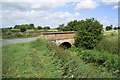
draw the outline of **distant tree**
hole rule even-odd
[[[16,25],[15,24],[14,29],[20,29],[20,25]]]
[[[47,26],[42,29],[46,30],[49,30],[51,28]]]
[[[2,33],[10,32],[10,28],[2,28]]]
[[[27,27],[27,29],[34,29],[34,27],[35,29],[34,24],[29,24]]]
[[[15,25],[14,29],[20,29],[24,27],[24,28],[29,29],[34,29],[34,27],[35,29],[34,24],[23,24],[21,25]]]
[[[43,28],[41,26],[37,26],[37,29],[40,30]]]
[[[12,27],[8,28],[11,29],[12,29]]]
[[[120,29],[120,27],[119,25],[117,29]]]
[[[106,28],[106,31],[112,30],[112,25],[110,26],[106,26],[105,30]]]
[[[117,30],[117,27],[112,28],[115,30]]]
[[[25,32],[27,29],[24,27],[20,28],[21,33],[22,32]]]
[[[63,29],[63,31],[77,31],[78,21],[76,20],[72,21],[70,21]]]
[[[58,28],[57,29],[57,30],[62,31],[65,26],[64,24],[60,24]]]

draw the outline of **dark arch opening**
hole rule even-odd
[[[69,42],[65,42],[59,45],[61,46],[58,46],[64,49],[67,49],[71,47],[71,44]]]

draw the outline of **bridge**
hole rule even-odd
[[[75,32],[73,31],[64,31],[60,32],[43,32],[41,33],[41,37],[51,40],[53,42],[54,42],[59,46],[65,48],[69,48],[73,45],[75,41],[74,36],[75,36]]]

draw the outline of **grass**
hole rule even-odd
[[[32,78],[44,78],[57,77],[61,77],[61,74],[62,70],[60,69],[60,65],[58,63],[60,62],[57,58],[57,57],[55,58],[54,56],[54,60],[52,60],[53,58],[52,56],[48,56],[53,52],[48,52],[50,51],[44,48],[48,47],[43,45],[48,45],[43,43],[45,42],[40,40],[33,42],[29,43],[25,43],[13,45],[7,46],[3,46],[3,77],[11,77],[15,78],[19,77]],[[55,52],[53,53],[58,53],[56,52]],[[57,63],[54,63],[56,62],[57,60]]]
[[[11,45],[9,45],[3,46],[2,50],[3,56],[2,54],[3,60],[2,72],[3,71],[2,77],[5,78],[11,78],[9,77],[16,78],[24,78],[22,77],[29,78],[111,78],[115,77],[115,76],[108,72],[105,67],[99,66],[95,66],[91,63],[86,64],[78,55],[79,54],[76,50],[72,48],[68,50],[64,50],[60,48],[53,43],[43,39],[44,40],[40,39],[41,40],[38,40],[26,43],[22,43]]]
[[[118,30],[114,30],[110,31],[107,32],[106,30],[104,33],[103,39],[96,45],[95,50],[102,51],[108,51],[110,53],[114,54],[118,54],[119,56],[118,47]]]
[[[96,67],[95,66],[98,67],[98,71],[102,69],[103,68],[104,70],[104,68],[109,72],[113,74],[114,76],[119,77],[120,77],[120,68],[119,64],[120,66],[119,62],[120,64],[120,59],[118,55],[114,54],[110,54],[110,53],[106,51],[102,51],[90,50],[85,50],[81,48],[72,47],[72,48],[69,49],[69,50],[73,56],[80,57],[78,58],[83,59],[81,60],[87,64],[91,64],[95,65],[92,67]]]
[[[78,52],[73,48],[72,48],[68,50],[70,53],[72,57],[73,58],[69,61],[72,62],[68,64],[70,64],[69,68],[70,67],[69,71],[68,69],[70,75],[71,74],[74,78],[78,77],[76,78],[112,78],[116,76],[112,75],[112,73],[109,73],[106,68],[101,66],[97,66],[92,63],[87,63],[83,61],[79,55],[81,54]],[[73,69],[70,68],[74,67]]]
[[[0,38],[3,39],[10,39],[23,38],[36,37],[40,35],[40,33],[35,33],[37,32],[33,30],[29,30],[25,32],[20,32],[20,29],[0,29],[2,30],[2,34],[0,34],[2,36]]]
[[[32,34],[19,32],[11,32],[7,34],[2,33],[4,34],[2,34],[2,39],[14,39],[23,38],[36,37],[40,35],[38,34]]]

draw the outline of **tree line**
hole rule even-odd
[[[14,27],[2,28],[3,31],[9,29],[9,30],[14,29],[20,29],[21,32],[24,32],[29,29],[39,30],[43,30],[41,29],[45,30],[49,30],[51,28],[48,26],[44,26],[46,27],[39,26],[35,27],[34,24],[23,24],[19,25],[15,25]]]

